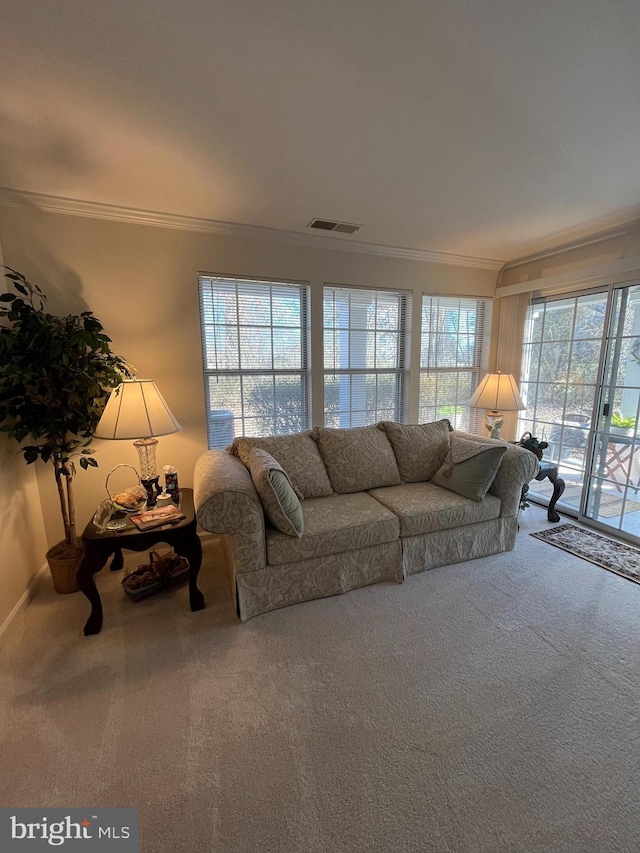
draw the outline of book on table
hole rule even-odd
[[[186,517],[176,506],[169,506],[143,511],[130,516],[131,520],[139,530],[144,531],[161,526],[176,523]]]

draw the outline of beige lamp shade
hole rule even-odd
[[[487,373],[468,402],[469,407],[486,409],[494,412],[517,411],[526,409],[513,375],[509,374],[502,374],[499,370],[496,374]]]
[[[170,434],[182,430],[153,381],[144,379],[126,380],[112,391],[95,433],[96,438],[116,440],[125,439],[141,439]]]

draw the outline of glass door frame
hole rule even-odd
[[[592,500],[592,490],[594,482],[607,479],[603,476],[607,451],[601,448],[601,441],[611,436],[611,420],[613,412],[615,389],[623,386],[617,385],[620,353],[624,336],[621,332],[627,305],[617,305],[618,292],[640,286],[640,281],[635,278],[629,281],[610,283],[606,289],[599,290],[607,293],[607,305],[604,323],[604,334],[597,376],[597,389],[589,432],[588,451],[585,461],[584,480],[577,520],[586,525],[638,545],[640,541],[639,536],[599,520],[597,513],[599,506],[599,497]],[[636,433],[630,439],[631,453],[629,457],[629,467],[623,487],[621,525],[630,487],[630,477],[634,455],[640,452],[640,436],[637,431],[640,398],[636,407]],[[625,299],[628,293],[620,296],[621,301]],[[595,503],[596,515],[591,514]],[[613,476],[608,482],[614,482]]]
[[[607,367],[611,364],[610,355],[612,349],[619,345],[619,336],[614,328],[617,291],[640,285],[640,281],[635,277],[627,281],[608,282],[582,289],[560,293],[549,294],[547,299],[543,293],[535,302],[546,303],[574,299],[584,296],[599,295],[605,300],[605,311],[598,364],[595,376],[595,390],[591,413],[591,418],[586,436],[586,440],[582,489],[578,507],[565,503],[561,496],[558,502],[562,513],[571,516],[588,526],[638,545],[640,544],[640,537],[617,527],[607,524],[588,514],[593,479],[598,477],[596,470],[599,438],[603,435],[608,435],[611,421],[611,411],[606,415],[601,415],[604,405],[609,402],[608,398],[616,387],[613,382],[607,382]],[[632,451],[640,455],[640,432],[632,440]],[[627,474],[623,495],[625,502],[629,487]],[[602,417],[607,417],[607,428],[602,429]],[[546,496],[540,495],[543,501],[548,502]],[[611,370],[611,380],[616,379]],[[532,493],[532,499],[536,499]]]

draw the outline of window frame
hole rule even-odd
[[[289,376],[300,377],[303,406],[303,423],[291,432],[303,431],[311,427],[311,329],[310,324],[311,302],[310,282],[293,279],[270,278],[199,271],[197,275],[205,404],[205,418],[208,449],[220,449],[230,442],[215,443],[213,439],[212,404],[210,382],[211,378],[240,377],[240,414],[234,417],[234,438],[246,435],[246,425],[253,417],[245,412],[244,389],[243,378],[262,376],[274,377]],[[209,284],[213,289],[215,280],[235,285],[236,311],[238,304],[238,285],[244,283],[254,286],[263,285],[270,290],[274,287],[290,287],[300,295],[300,326],[291,327],[300,330],[300,368],[261,368],[243,367],[231,368],[209,367],[208,359],[212,354],[207,347],[206,330],[213,328],[215,341],[215,329],[223,324],[237,328],[239,364],[241,364],[240,331],[243,327],[238,313],[234,324],[208,323],[205,318],[204,303],[204,287]],[[272,322],[267,326],[271,331],[272,365],[275,340],[273,330],[280,327],[273,325],[273,293],[271,293],[269,302]],[[289,433],[275,430],[277,414],[274,407],[273,417],[274,431],[269,434],[284,435]],[[242,426],[239,432],[235,428],[238,423]],[[245,324],[244,328],[252,328],[251,324]],[[214,347],[217,355],[217,343]]]
[[[466,408],[467,430],[471,432],[482,432],[484,413],[468,406],[467,402],[483,377],[488,372],[492,326],[493,298],[485,296],[471,296],[450,294],[436,294],[423,292],[420,308],[420,335],[418,401],[418,421],[423,422],[421,412],[426,408],[433,408],[435,419],[439,420],[437,400],[437,376],[444,374],[458,373],[456,381],[456,403],[445,403],[442,407]],[[458,314],[464,303],[476,302],[476,329],[473,339],[473,352],[472,365],[436,366],[429,364],[431,352],[431,342],[427,344],[427,365],[423,367],[423,351],[425,334],[431,337],[434,333],[431,326],[425,333],[424,322],[425,305],[428,300],[433,305],[439,301],[457,303]],[[423,402],[422,381],[423,375],[436,375],[436,400],[431,404]],[[462,400],[458,397],[459,377],[462,373],[472,373],[471,392]],[[457,423],[460,416],[456,413],[452,418],[444,413],[441,417],[448,417],[455,428],[460,428]],[[459,330],[456,334],[456,340],[460,338]]]
[[[401,423],[407,423],[409,406],[411,359],[411,348],[410,344],[413,306],[413,291],[405,288],[381,287],[324,282],[322,289],[322,333],[323,349],[322,362],[323,424],[327,426],[327,419],[333,417],[336,413],[328,412],[326,402],[327,376],[396,376],[394,395],[394,420]],[[326,331],[334,331],[339,327],[326,325],[325,308],[325,298],[327,291],[361,291],[373,294],[398,295],[398,328],[390,331],[398,335],[397,356],[398,367],[392,368],[347,367],[326,367],[325,335]],[[349,414],[349,426],[368,425],[359,423],[352,424],[354,411],[351,407],[336,414],[339,416]],[[343,331],[364,331],[348,325]],[[356,414],[366,414],[366,410],[354,410]],[[375,326],[371,331],[376,335],[380,330]],[[373,423],[377,423],[380,419],[377,415]],[[379,412],[379,405],[374,411]],[[348,428],[341,425],[337,428]]]

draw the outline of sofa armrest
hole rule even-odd
[[[501,507],[500,516],[517,516],[520,504],[522,489],[523,485],[534,479],[539,470],[539,463],[536,456],[530,450],[506,442],[507,450],[502,459],[498,472],[489,492],[501,499]],[[463,438],[501,446],[505,445],[504,441],[487,438],[469,433],[456,431]]]
[[[225,451],[211,450],[200,456],[196,463],[194,474],[194,499],[198,523],[209,532],[229,535],[236,572],[247,572],[266,568],[266,547],[264,514],[262,506],[248,471],[240,460]]]

